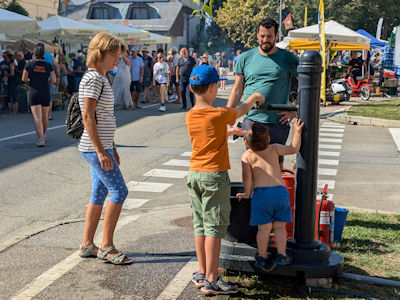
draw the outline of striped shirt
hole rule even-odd
[[[114,96],[108,80],[94,69],[89,69],[84,75],[79,85],[79,102],[82,113],[84,110],[84,98],[90,98],[97,99],[96,108],[95,110],[97,122],[97,129],[99,137],[104,149],[113,149],[113,143],[116,127],[116,120],[114,114]],[[95,149],[85,128],[80,140],[78,148],[80,152],[95,152]]]

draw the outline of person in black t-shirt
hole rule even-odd
[[[22,75],[22,79],[25,83],[29,81],[29,100],[34,120],[34,126],[39,139],[36,145],[42,148],[45,144],[45,135],[48,125],[48,118],[50,99],[50,95],[48,78],[51,77],[51,83],[56,83],[56,77],[52,67],[49,63],[43,61],[44,57],[44,47],[37,46],[34,50],[34,59],[29,61],[26,65]]]
[[[186,110],[187,108],[186,95],[186,91],[188,84],[189,86],[189,81],[190,75],[193,69],[196,65],[196,61],[193,57],[189,57],[187,48],[183,48],[180,50],[180,54],[181,58],[179,58],[178,65],[176,69],[176,82],[180,82],[181,87],[182,91],[182,105],[183,103],[182,109]],[[189,93],[190,99],[192,106],[193,107],[195,103],[194,96],[194,95],[189,88]]]
[[[362,59],[361,57],[358,57],[358,53],[354,51],[352,51],[351,55],[351,59],[348,65],[347,72],[349,74],[351,74],[351,76],[354,80],[354,81],[357,85],[357,77],[362,76],[362,71],[364,67],[364,74],[366,74],[366,64]]]
[[[14,61],[14,57],[11,53],[7,53],[5,56],[5,60],[8,64],[8,68],[6,76],[7,76],[8,88],[8,93],[7,93],[9,101],[11,102],[13,108],[13,112],[15,115],[18,111],[17,94],[16,68]]]

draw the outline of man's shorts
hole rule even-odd
[[[143,82],[143,86],[146,87],[150,87],[152,84],[152,80],[151,76],[147,76],[149,77],[144,77]]]
[[[170,79],[170,86],[172,87],[174,84],[176,87],[180,86],[179,80],[177,83],[176,79],[176,76],[174,76],[172,75]]]
[[[270,142],[269,144],[279,144],[286,145],[286,141],[287,141],[290,129],[289,125],[279,123],[275,124],[270,124],[260,123],[266,125],[269,127]],[[255,122],[249,119],[244,119],[241,128],[244,130],[246,130]],[[283,156],[279,156],[279,160],[280,164],[284,160]]]
[[[130,91],[132,92],[136,92],[140,93],[141,91],[142,84],[138,81],[131,81],[130,87]]]
[[[292,222],[291,208],[290,205],[289,194],[286,187],[282,185],[282,186],[263,187],[259,187],[255,188],[251,200],[251,207],[250,226],[256,226],[270,223],[275,221],[284,222]]]
[[[189,171],[187,178],[187,184],[191,201],[193,222],[194,232],[195,236],[207,236],[217,238],[221,238],[225,237],[230,220],[230,213],[231,209],[230,200],[230,191],[231,193],[230,180],[227,171],[223,172],[211,172]]]
[[[221,67],[219,68],[220,76],[222,77],[226,77],[228,73],[228,68],[226,67]]]

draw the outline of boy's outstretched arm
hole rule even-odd
[[[253,93],[246,101],[242,103],[239,107],[235,108],[237,110],[238,114],[237,118],[245,114],[253,107],[256,102],[260,102],[260,104],[264,103],[265,101],[265,97],[258,93]]]
[[[242,156],[241,160],[242,166],[242,177],[244,188],[245,193],[237,193],[236,197],[240,200],[239,201],[243,198],[246,199],[250,198],[253,186],[252,173],[251,167],[249,161],[248,163],[247,154],[247,150]]]
[[[294,124],[294,131],[293,138],[291,144],[286,146],[287,145],[273,144],[276,148],[279,155],[282,156],[296,153],[300,150],[301,144],[301,139],[302,129],[304,125],[304,123],[299,119],[297,119]]]

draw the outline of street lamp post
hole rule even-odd
[[[282,0],[280,0],[280,4],[279,9],[280,7],[279,18],[279,42],[281,41],[282,29],[281,31],[282,19]]]

